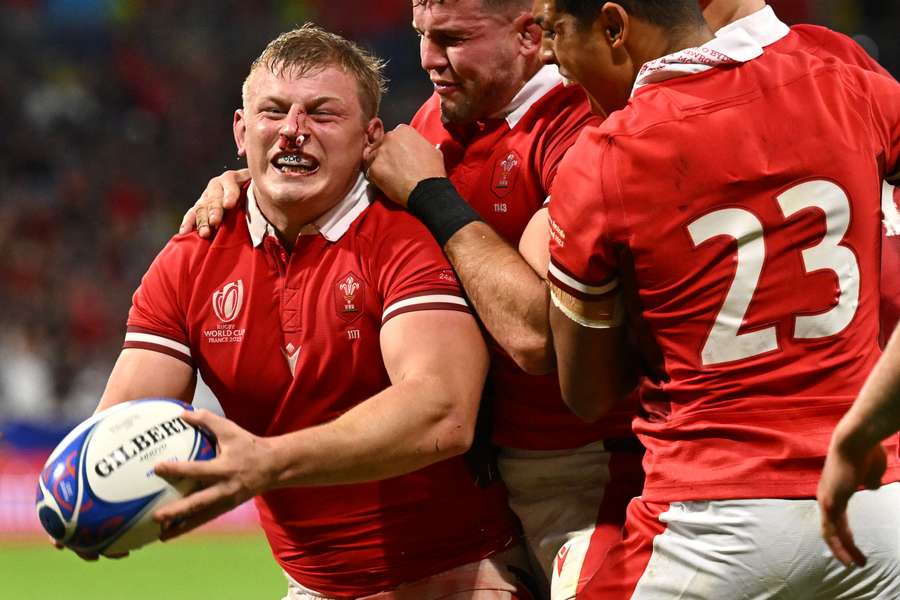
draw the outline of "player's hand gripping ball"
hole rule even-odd
[[[214,441],[205,433],[182,420],[179,415],[185,410],[193,410],[190,406],[171,399],[145,399],[120,404],[92,416],[69,433],[51,454],[41,473],[37,489],[36,510],[42,526],[55,540],[80,553],[117,555],[136,549],[157,539],[160,534],[160,526],[151,517],[156,509],[195,490],[195,482],[183,481],[174,486],[154,474],[154,466],[163,461],[210,460],[216,453]]]

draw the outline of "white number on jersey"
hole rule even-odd
[[[757,286],[765,259],[764,233],[762,224],[756,216],[744,209],[728,208],[707,214],[687,225],[695,247],[715,237],[726,235],[737,240],[737,264],[734,279],[703,347],[701,357],[704,365],[723,363],[756,356],[777,349],[776,328],[772,327],[745,333],[739,331]],[[795,318],[794,338],[807,339],[826,337],[839,333],[849,324],[857,310],[859,297],[859,267],[853,252],[841,243],[850,223],[850,202],[844,191],[832,182],[816,179],[793,187],[776,197],[785,219],[806,208],[819,208],[824,214],[827,231],[818,245],[801,251],[806,272],[827,269],[837,275],[840,292],[837,304],[826,312],[814,315],[800,315]]]

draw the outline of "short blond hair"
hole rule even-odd
[[[283,33],[270,42],[258,58],[254,60],[242,88],[242,95],[245,108],[248,102],[250,81],[257,68],[264,68],[278,77],[289,75],[298,79],[330,67],[338,67],[357,80],[360,104],[366,118],[377,117],[382,96],[387,90],[387,81],[383,74],[385,63],[353,42],[311,23],[307,23],[299,28]]]

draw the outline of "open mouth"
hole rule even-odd
[[[278,155],[271,161],[274,167],[282,173],[294,175],[311,175],[318,171],[319,167],[319,161],[311,156],[301,153],[283,153]]]

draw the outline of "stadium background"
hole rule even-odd
[[[145,549],[125,561],[85,565],[67,553],[55,553],[41,538],[32,507],[36,470],[60,436],[93,410],[120,346],[130,297],[140,277],[212,175],[238,166],[229,125],[249,63],[274,35],[308,19],[358,41],[389,61],[390,91],[381,111],[388,127],[407,120],[429,93],[428,81],[419,70],[416,38],[411,28],[408,0],[203,0],[0,0],[0,111],[6,123],[0,139],[0,459],[0,598],[41,598],[66,586],[66,598],[155,597],[163,587],[168,598],[277,598],[284,585],[255,526],[255,512],[247,505],[201,532],[180,541]],[[816,22],[852,35],[896,76],[900,74],[900,3],[886,0],[772,0],[780,16],[789,22]],[[215,402],[201,390],[202,402]]]

